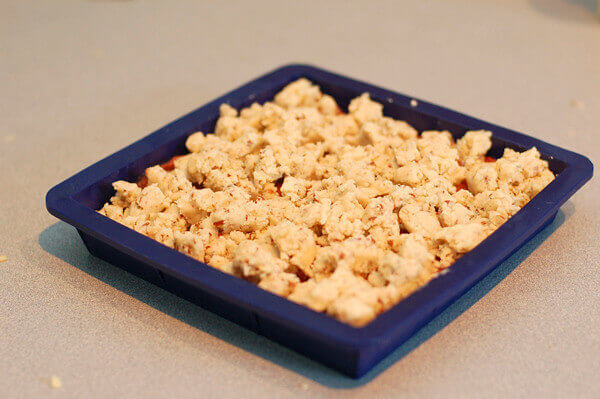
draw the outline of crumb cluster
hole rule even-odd
[[[254,104],[239,111],[223,103],[214,134],[193,133],[185,142],[190,153],[146,170],[143,183],[118,181],[113,184],[116,193],[99,213],[224,272],[246,279],[269,291],[355,326],[362,326],[429,281],[499,227],[555,178],[535,148],[519,153],[507,148],[499,160],[485,157],[491,146],[491,131],[470,131],[456,141],[448,131],[417,131],[407,123],[382,115],[382,105],[371,100],[367,92],[351,101],[347,113],[343,113],[334,99],[304,78],[291,83],[264,105]]]

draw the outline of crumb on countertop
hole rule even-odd
[[[6,256],[2,255],[0,255],[0,263],[7,261],[9,259]]]
[[[585,108],[585,104],[583,101],[575,99],[574,99],[570,101],[570,106],[574,108],[581,109]]]
[[[54,375],[52,376],[51,376],[49,384],[51,388],[55,389],[59,389],[62,388],[62,383],[60,379],[60,378],[55,375]]]

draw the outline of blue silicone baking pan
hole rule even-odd
[[[47,209],[53,215],[74,226],[91,253],[209,310],[354,378],[360,377],[514,252],[551,221],[562,204],[592,176],[593,166],[587,158],[520,133],[420,100],[415,107],[410,105],[413,98],[311,66],[294,64],[282,67],[252,81],[205,105],[85,169],[51,189],[46,196]],[[458,260],[450,269],[364,327],[355,328],[265,291],[248,282],[221,272],[123,226],[95,212],[113,195],[111,183],[117,180],[137,181],[147,167],[164,162],[186,151],[184,143],[188,135],[197,131],[212,132],[219,114],[219,105],[226,102],[238,109],[256,102],[263,103],[271,99],[284,85],[303,76],[319,85],[324,92],[333,96],[344,110],[351,99],[365,92],[384,105],[384,113],[388,116],[406,121],[419,130],[449,130],[457,139],[468,130],[486,129],[493,132],[493,146],[487,155],[498,158],[506,147],[522,151],[535,145],[558,177],[506,223],[474,249]]]

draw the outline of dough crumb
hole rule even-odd
[[[570,101],[570,106],[574,108],[581,109],[585,108],[585,106],[584,102],[576,99],[574,99]]]
[[[417,107],[418,105],[418,101],[414,99],[413,98],[410,102],[411,107]]]
[[[50,378],[50,382],[49,383],[51,388],[55,389],[59,389],[62,388],[62,383],[59,377],[58,377],[54,375]]]
[[[0,263],[7,261],[9,259],[6,256],[2,255],[0,255]]]

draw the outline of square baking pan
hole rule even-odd
[[[563,203],[592,176],[593,166],[587,158],[520,133],[485,122],[433,104],[384,89],[311,66],[294,64],[282,67],[254,80],[203,106],[85,169],[51,189],[46,196],[47,209],[53,215],[74,226],[91,253],[196,304],[354,378],[360,377],[514,252],[551,221]],[[111,183],[117,180],[137,181],[147,167],[165,162],[174,156],[186,153],[185,142],[188,135],[197,131],[212,132],[219,115],[219,105],[226,102],[238,110],[254,102],[265,103],[286,85],[303,76],[321,87],[322,91],[334,97],[345,111],[350,100],[364,92],[369,92],[373,99],[383,104],[385,115],[408,122],[418,130],[449,130],[456,139],[469,130],[487,129],[493,132],[493,145],[487,155],[498,158],[506,147],[521,151],[536,146],[557,177],[522,209],[479,245],[455,262],[448,270],[362,328],[356,328],[261,289],[253,284],[220,271],[159,243],[96,212],[114,193]]]

